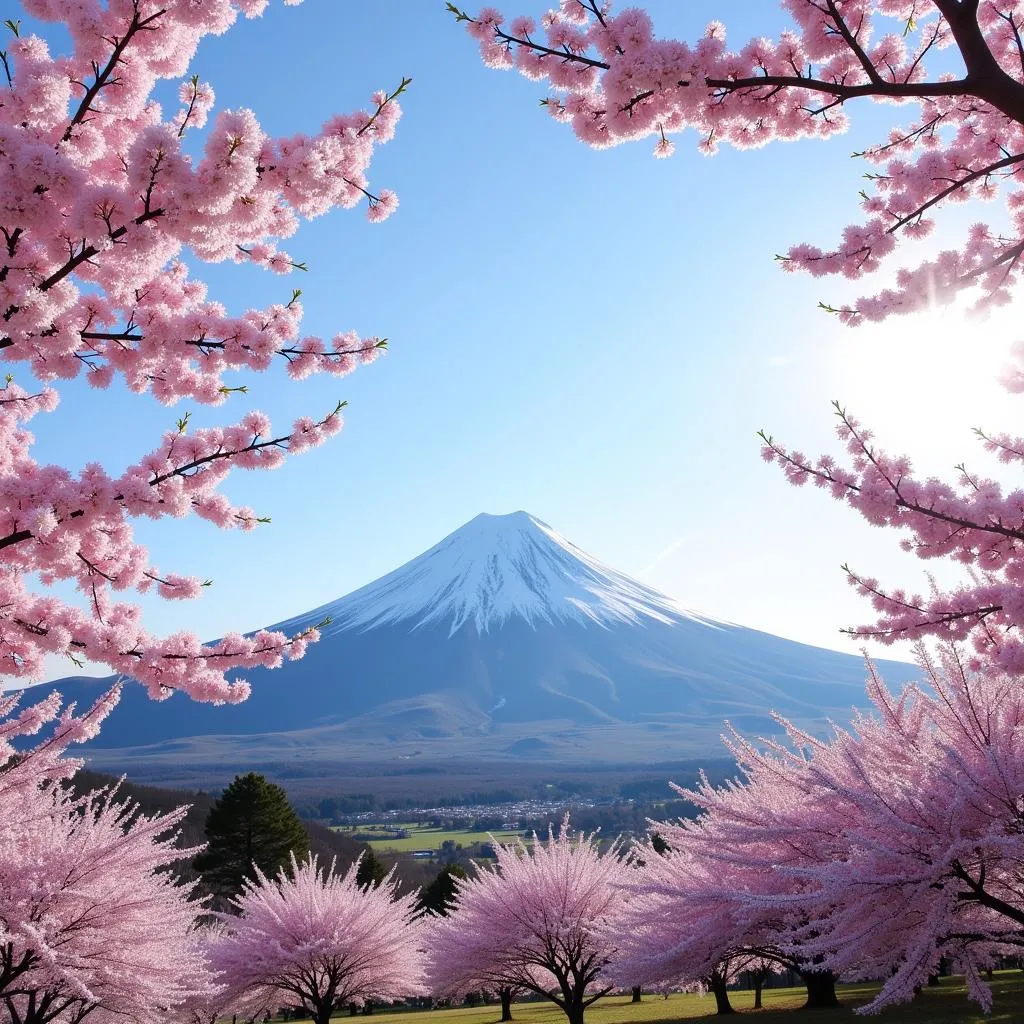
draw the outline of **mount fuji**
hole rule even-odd
[[[862,660],[705,617],[591,557],[525,511],[507,515],[479,515],[420,556],[358,591],[272,627],[291,633],[330,618],[304,658],[276,670],[248,672],[253,696],[240,706],[210,707],[176,696],[157,707],[132,685],[90,749],[93,762],[124,767],[138,762],[282,763],[290,758],[310,762],[479,759],[638,764],[721,752],[719,737],[725,719],[746,733],[777,733],[773,710],[812,732],[824,732],[828,720],[847,721],[853,706],[864,706],[865,669]],[[85,704],[110,682],[76,677],[55,684],[70,698]],[[892,686],[917,676],[913,665],[879,661],[881,673]]]

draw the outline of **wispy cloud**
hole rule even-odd
[[[687,535],[683,535],[672,542],[659,552],[650,563],[641,571],[645,575],[652,572],[686,545],[689,539]]]

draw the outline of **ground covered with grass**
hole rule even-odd
[[[496,830],[492,832],[444,829],[413,824],[392,826],[335,827],[334,831],[340,832],[367,842],[377,852],[409,853],[420,850],[438,851],[447,840],[466,847],[479,843],[488,843],[492,841],[509,842],[520,838],[520,832]],[[396,838],[393,833],[400,829],[410,832],[408,836]],[[381,832],[380,839],[374,835]]]
[[[943,978],[939,987],[925,989],[913,1003],[892,1007],[871,1018],[853,1013],[856,1007],[868,1003],[879,987],[872,984],[840,986],[839,995],[843,1005],[838,1009],[802,1011],[805,995],[802,988],[766,989],[763,994],[764,1008],[754,1012],[752,991],[729,992],[734,1010],[768,1024],[786,1021],[819,1024],[869,1020],[887,1024],[1020,1024],[1024,1021],[1024,973],[1019,971],[997,972],[992,983],[995,998],[992,1012],[987,1016],[969,999],[960,978]],[[632,1004],[628,996],[612,996],[601,1000],[586,1011],[587,1024],[639,1024],[699,1019],[715,1016],[715,1004],[712,995],[672,994],[667,998],[644,994],[641,1004]],[[496,1004],[483,1007],[396,1012],[377,1010],[373,1016],[386,1016],[389,1024],[497,1024],[501,1010]],[[520,1024],[565,1024],[566,1017],[551,1003],[531,1002],[513,1004],[513,1018]]]

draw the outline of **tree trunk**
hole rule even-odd
[[[584,1014],[585,1008],[582,1003],[582,1000],[574,1000],[565,1005],[564,1010],[568,1019],[568,1024],[584,1024]]]
[[[801,977],[807,987],[807,1000],[803,1008],[827,1008],[836,1007],[840,1005],[836,995],[834,974],[828,970],[801,971]]]
[[[640,986],[636,986],[632,988],[632,992],[631,1003],[640,1003],[642,1000],[642,991]]]
[[[759,977],[754,980],[754,998],[753,1009],[762,1009],[762,992],[764,980]]]
[[[512,1000],[512,990],[509,988],[502,988],[499,992],[501,1007],[501,1022],[507,1022],[513,1020],[511,1008]]]
[[[715,976],[711,978],[710,986],[711,990],[714,995],[716,1003],[716,1015],[732,1014],[735,1012],[729,1000],[726,980],[722,977]]]

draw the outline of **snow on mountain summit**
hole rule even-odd
[[[239,705],[216,707],[173,696],[157,713],[142,687],[131,685],[88,756],[98,767],[163,781],[180,766],[191,787],[222,784],[225,764],[275,772],[360,774],[369,767],[386,775],[406,772],[406,757],[423,764],[461,761],[472,775],[480,764],[515,762],[636,765],[718,753],[723,718],[749,734],[772,735],[779,729],[771,710],[818,736],[865,702],[863,660],[689,613],[678,603],[587,555],[542,522],[521,511],[507,516],[479,516],[397,570],[357,591],[275,627],[292,634],[330,615],[323,637],[298,661],[287,661],[277,672],[259,667],[246,674],[254,687],[251,698]],[[87,707],[114,681],[80,677],[59,683],[65,698]],[[917,678],[916,667],[885,661],[877,664],[890,686]]]
[[[405,622],[413,629],[433,623],[448,623],[450,636],[468,623],[481,634],[517,616],[533,624],[570,620],[606,625],[616,622],[641,622],[646,618],[664,623],[699,618],[670,598],[610,568],[572,544],[546,524],[523,511],[503,515],[480,514],[421,555],[374,582],[310,614],[329,615],[333,621],[327,632]]]

